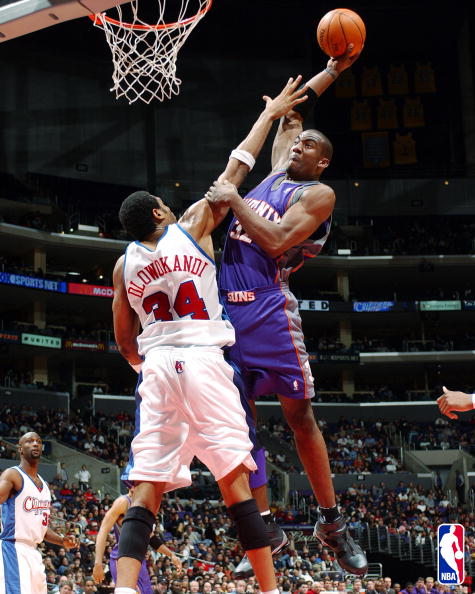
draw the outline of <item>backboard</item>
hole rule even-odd
[[[130,0],[19,0],[15,1],[5,0],[0,0],[0,42],[4,42],[17,37],[63,22],[101,12],[118,5],[126,3]]]

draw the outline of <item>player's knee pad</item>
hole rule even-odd
[[[155,521],[155,517],[148,509],[138,506],[132,506],[127,512],[123,521],[119,543],[118,558],[125,557],[133,558],[141,562],[144,560],[146,551],[149,543],[151,533],[153,529]]]
[[[231,517],[235,522],[240,542],[245,551],[266,547],[270,545],[269,539],[263,519],[259,512],[255,499],[250,499],[235,504],[229,507],[228,511]]]

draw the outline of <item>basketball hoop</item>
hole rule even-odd
[[[170,6],[167,6],[167,0],[156,0],[159,12],[156,24],[148,24],[138,16],[138,0],[132,0],[127,7],[116,6],[117,17],[113,18],[103,13],[89,15],[95,26],[103,29],[112,54],[113,62],[113,86],[110,91],[115,91],[116,99],[124,95],[131,104],[139,99],[148,104],[156,97],[160,102],[179,93],[181,81],[176,75],[176,64],[178,52],[194,28],[210,9],[213,0],[173,0],[177,6],[178,14],[174,22],[166,22],[170,16]],[[131,12],[129,21],[124,20],[123,11]],[[189,15],[194,7],[193,14]]]

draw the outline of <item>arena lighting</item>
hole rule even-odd
[[[180,182],[175,182],[175,187],[180,187]]]
[[[449,181],[448,180],[444,180],[443,184],[444,182],[444,185],[449,185]]]
[[[358,181],[354,181],[356,182],[353,182],[353,184],[355,187],[359,187],[359,185],[360,185]]]

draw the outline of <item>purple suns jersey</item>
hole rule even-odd
[[[319,254],[329,234],[331,223],[331,216],[305,241],[289,249],[278,258],[273,258],[264,252],[245,232],[237,219],[233,218],[228,233],[222,259],[219,280],[219,285],[222,290],[233,291],[248,291],[256,288],[274,285],[279,286],[281,282],[287,282],[290,273],[300,267],[306,259]],[[270,175],[244,197],[246,204],[262,217],[276,223],[280,222],[288,208],[297,202],[308,187],[319,184],[319,181],[298,182],[286,179],[284,170]]]

